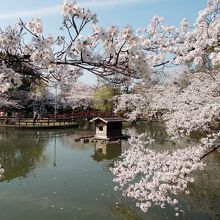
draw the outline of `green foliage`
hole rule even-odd
[[[103,86],[99,88],[94,92],[94,105],[95,109],[102,110],[100,111],[107,112],[112,111],[113,106],[112,101],[113,95],[114,97],[114,92],[113,88],[107,86]]]
[[[45,81],[41,80],[36,80],[32,85],[30,89],[31,91],[32,92],[39,95],[43,97],[44,96],[46,96],[46,89],[48,86],[48,85]]]

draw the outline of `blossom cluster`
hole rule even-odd
[[[60,87],[63,91],[69,91],[72,86],[72,84],[74,84],[82,74],[82,69],[78,68],[74,68],[68,65],[52,65],[54,64],[50,65],[48,69],[49,75],[48,77],[50,81],[52,84],[53,85]]]
[[[3,62],[0,66],[0,92],[2,93],[6,92],[9,88],[15,87],[19,87],[21,84],[21,82],[20,75],[14,71],[10,68],[8,68]]]
[[[33,20],[29,21],[28,26],[31,31],[33,31],[34,34],[41,34],[43,31],[43,26],[41,21],[38,17],[37,19],[31,19]]]
[[[0,108],[8,107],[19,108],[20,108],[19,103],[18,105],[17,101],[13,100],[10,100],[9,97],[5,96],[1,96],[3,97],[0,97]]]
[[[87,62],[91,67],[86,69],[98,75],[111,76],[113,72],[120,81],[130,81],[132,75],[135,77],[140,77],[151,71],[150,70],[147,61],[145,52],[140,44],[137,44],[137,38],[131,26],[126,26],[120,30],[118,27],[113,25],[107,28],[104,28],[99,25],[97,21],[96,15],[82,8],[75,2],[64,2],[62,6],[62,10],[65,18],[64,27],[69,30],[71,26],[77,35],[75,36],[70,35],[71,44],[68,44],[66,48],[68,48],[65,58],[71,63],[74,61],[79,61],[82,63],[82,67],[86,67]],[[92,29],[88,32],[93,32],[87,36],[83,36],[83,29],[80,27],[86,27],[87,23],[93,21]],[[75,19],[81,20],[81,25],[77,26]]]
[[[19,45],[20,45],[21,37],[19,35],[18,31],[16,29],[12,30],[10,28],[6,28],[6,29],[1,31],[0,34],[0,50],[7,51],[12,54],[15,54]]]
[[[61,88],[61,92],[60,96],[63,103],[67,105],[72,107],[72,109],[81,108],[85,108],[92,107],[93,103],[93,91],[91,87],[83,83],[73,83],[69,88],[65,86],[64,89],[62,86]]]
[[[31,58],[34,64],[44,68],[45,67],[49,68],[48,67],[54,60],[54,54],[51,46],[53,45],[53,40],[52,36],[48,36],[46,39],[39,37],[37,37],[33,38],[32,43],[32,51]]]
[[[219,5],[219,0],[209,0],[206,8],[200,12],[196,21],[192,29],[190,26],[186,18],[183,19],[179,27],[175,27],[170,25],[164,25],[164,18],[159,16],[154,16],[150,22],[147,28],[143,28],[138,30],[138,40],[142,45],[148,52],[148,60],[152,65],[157,66],[161,66],[161,64],[191,64],[193,68],[197,67],[198,68],[205,67],[210,68],[210,66],[215,67],[219,65],[219,58],[220,54],[219,49],[219,42],[220,38],[219,33],[220,28]]]
[[[150,106],[153,109],[159,108],[162,109],[168,109],[170,114],[166,115],[166,123],[168,132],[173,135],[184,134],[189,134],[193,131],[209,131],[211,125],[214,121],[220,117],[220,90],[219,92],[220,81],[219,74],[215,74],[211,76],[209,74],[200,72],[193,74],[187,72],[185,78],[179,79],[179,81],[175,83],[172,82],[161,85],[156,85],[151,92],[152,98]]]
[[[146,100],[142,95],[138,94],[121,94],[123,95],[115,96],[114,99],[114,107],[115,105],[114,112],[117,113],[121,113],[119,112],[125,113],[125,115],[130,121],[134,121],[135,120],[139,117],[143,117],[143,113],[148,107]]]
[[[86,10],[82,8],[74,1],[64,1],[62,5],[61,6],[61,10],[64,17],[73,16],[74,16],[81,19],[91,20],[95,23],[97,22],[97,18],[96,14],[94,14],[89,10],[86,11]]]
[[[131,148],[121,155],[121,160],[115,162],[114,167],[110,169],[115,176],[114,181],[119,185],[115,187],[115,191],[122,190],[123,195],[134,199],[137,201],[136,206],[146,213],[151,207],[155,205],[165,208],[166,204],[173,205],[178,216],[180,211],[182,211],[179,203],[175,196],[179,193],[190,194],[189,190],[187,188],[189,182],[194,182],[194,178],[190,175],[194,170],[203,170],[205,165],[202,161],[203,156],[213,150],[215,147],[219,147],[220,143],[220,132],[208,138],[203,139],[201,144],[191,147],[171,151],[157,152],[149,147],[151,140],[149,139],[145,139],[143,134],[137,137],[132,137],[129,141]]]
[[[179,69],[178,74],[174,72],[160,83],[150,85],[143,82],[141,82],[138,89],[135,94],[126,94],[118,96],[117,99],[115,112],[122,111],[133,116],[132,120],[136,120],[140,116],[148,117],[151,113],[159,111],[163,113],[163,120],[165,120],[168,133],[175,138],[179,138],[181,136],[188,135],[193,131],[209,132],[214,122],[220,118],[220,92],[219,88],[220,84],[220,78],[218,73],[216,70],[211,74],[202,72],[192,73],[188,71]]]

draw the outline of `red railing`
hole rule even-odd
[[[97,116],[104,117],[109,117],[114,116],[114,113],[110,112],[100,112],[93,111],[89,112],[81,112],[66,114],[56,114],[56,118],[59,119],[73,119],[88,118],[99,117]],[[54,118],[54,114],[50,114],[49,117],[50,118]]]

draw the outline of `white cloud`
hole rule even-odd
[[[10,19],[14,18],[31,17],[49,16],[50,16],[54,15],[58,13],[59,13],[60,9],[60,5],[54,5],[54,6],[42,8],[40,9],[31,10],[17,11],[11,11],[7,13],[8,12],[2,13],[0,15],[0,19]]]
[[[0,15],[0,19],[11,19],[15,18],[32,17],[52,16],[60,13],[60,5],[54,5],[52,6],[48,6],[43,8],[32,10],[15,11],[5,12],[1,12]],[[140,4],[144,4],[155,1],[157,0],[87,0],[85,1],[78,1],[81,6],[84,7],[93,8],[97,8],[114,7],[124,5]]]

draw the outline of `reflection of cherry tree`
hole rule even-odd
[[[4,169],[5,168],[1,167],[1,163],[0,165],[0,181],[3,177],[4,179]]]

